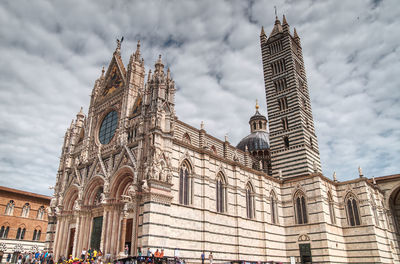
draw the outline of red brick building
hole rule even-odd
[[[21,252],[31,252],[46,249],[46,233],[48,222],[47,207],[49,206],[51,198],[47,196],[0,186],[0,262],[6,262],[8,254],[14,263],[17,255]]]

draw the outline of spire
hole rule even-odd
[[[282,32],[283,30],[281,23],[278,17],[276,15],[275,23],[272,31],[270,35],[270,37],[271,37],[277,34]]]
[[[136,61],[140,61],[140,54],[141,56],[140,49],[140,40],[138,40],[137,44],[137,48],[135,54],[135,59]]]
[[[167,80],[170,80],[171,78],[170,73],[170,69],[168,66],[167,73]]]
[[[150,81],[151,77],[151,72],[152,74],[151,69],[149,69],[148,77],[148,81]]]

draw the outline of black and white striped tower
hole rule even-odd
[[[295,28],[292,36],[289,27],[284,15],[282,25],[277,17],[272,31],[269,37],[265,34],[263,27],[260,36],[264,76],[270,135],[270,147],[272,163],[272,173],[277,178],[281,170],[283,178],[290,178],[317,172],[321,172],[321,168],[317,138],[316,138],[308,88],[300,40]]]

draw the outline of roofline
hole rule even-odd
[[[382,181],[386,181],[394,179],[396,179],[400,178],[400,174],[392,174],[394,175],[381,176],[375,177],[375,181],[377,182]],[[373,180],[374,179],[370,179],[368,180],[372,182]]]
[[[0,191],[3,191],[18,194],[33,197],[50,201],[52,197],[44,195],[30,192],[25,191],[11,188],[3,186],[0,186]]]

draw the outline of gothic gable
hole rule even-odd
[[[114,92],[115,91],[123,88],[125,84],[125,79],[126,71],[121,59],[118,55],[114,55],[111,61],[106,74],[105,77],[104,86],[101,93],[102,96],[106,96]]]

